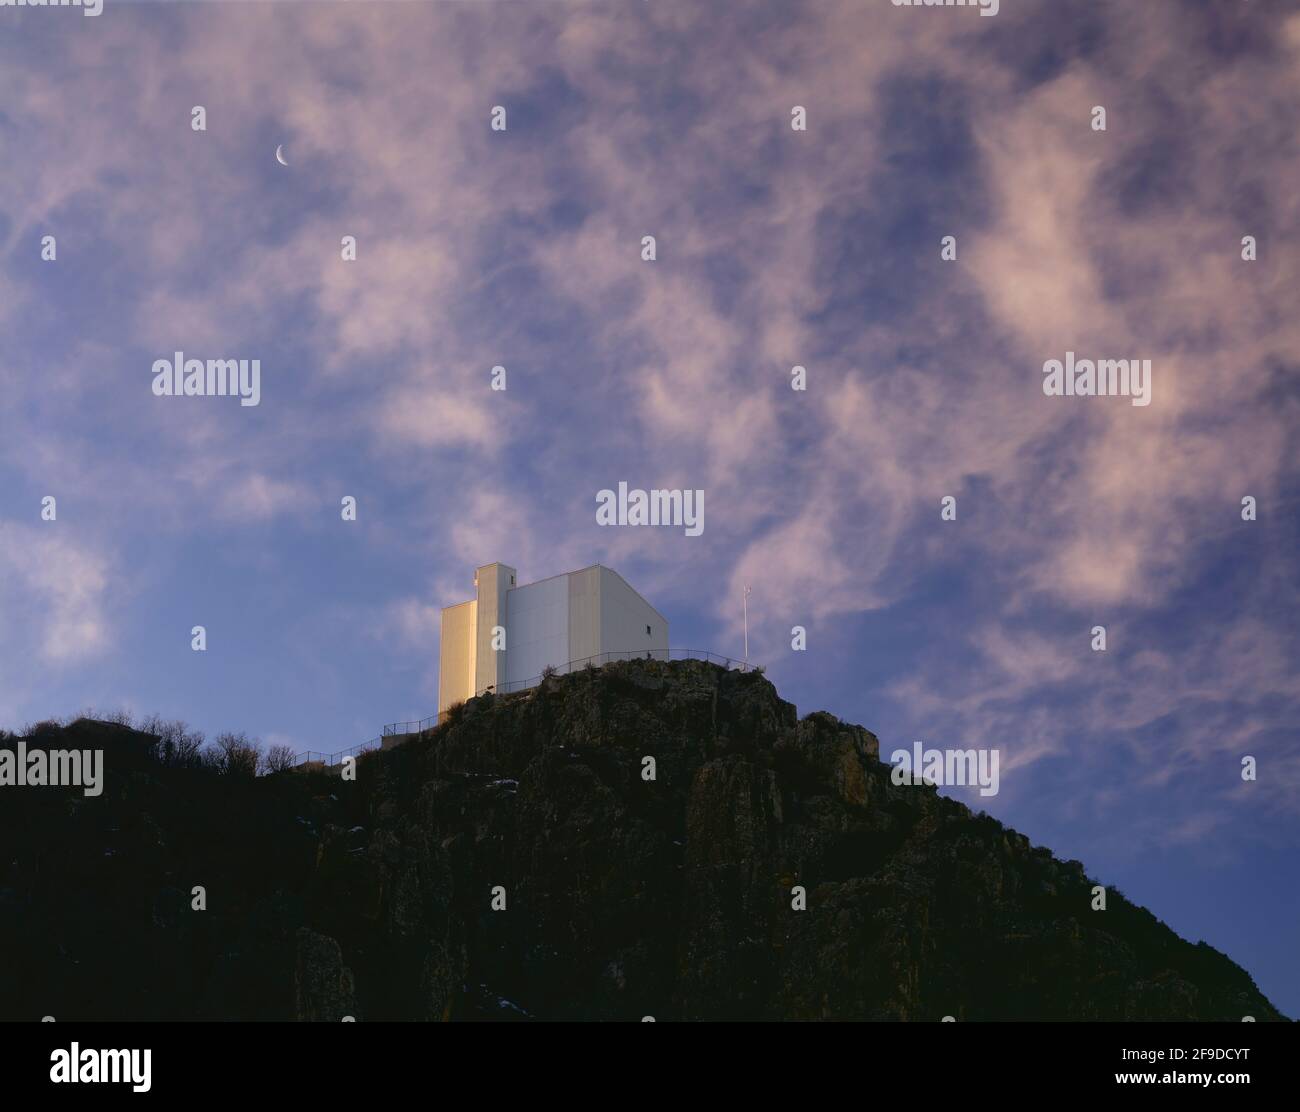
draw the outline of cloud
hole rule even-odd
[[[1242,14],[1238,50],[1176,5],[1006,7],[996,20],[842,3],[569,7],[368,5],[203,7],[161,25],[130,9],[89,36],[39,38],[7,64],[6,146],[23,152],[0,189],[5,267],[0,272],[0,414],[25,430],[0,442],[0,461],[22,487],[76,492],[93,542],[50,555],[59,576],[12,555],[53,608],[30,642],[64,660],[109,638],[102,609],[110,586],[131,598],[129,546],[146,530],[163,552],[181,549],[211,520],[227,533],[359,495],[356,570],[380,627],[403,648],[432,642],[437,607],[469,597],[472,567],[500,558],[529,580],[603,560],[724,645],[738,643],[740,586],[781,620],[753,634],[756,655],[781,668],[791,624],[820,625],[853,653],[861,617],[925,629],[936,648],[900,653],[886,685],[908,729],[1011,744],[1009,790],[1074,752],[1076,726],[1110,733],[1152,789],[1166,772],[1260,743],[1288,785],[1276,732],[1300,697],[1276,669],[1296,651],[1285,626],[1296,562],[1265,524],[1284,516],[1296,477],[1297,395],[1285,386],[1300,356],[1297,170],[1288,114],[1300,85],[1295,18]],[[263,359],[263,403],[254,411],[147,394],[150,360],[176,351]],[[704,537],[594,527],[594,493],[618,482],[706,491]],[[1043,397],[1041,364],[1066,352],[1153,360],[1153,404]],[[1259,582],[1216,588],[1216,565],[1254,543],[1271,554]],[[1080,634],[1097,621],[1124,633],[1126,672],[1104,673]],[[1233,616],[1188,625],[1189,594],[1240,591]],[[935,577],[963,585],[958,628],[925,595]],[[60,232],[60,262],[36,267],[33,247],[46,227]],[[1088,772],[1099,810],[1134,798]],[[1244,493],[1261,499],[1255,534],[1238,517]],[[267,537],[268,560],[300,560],[290,541]],[[1259,236],[1259,262],[1240,260],[1243,234]],[[487,127],[492,105],[508,106],[508,131]],[[209,131],[190,131],[192,105],[208,107]],[[493,365],[508,367],[508,391],[488,389]],[[1107,133],[1088,126],[1095,103],[1109,108]],[[944,234],[958,237],[958,262],[939,259]],[[790,131],[793,105],[808,108],[809,131]],[[641,236],[657,236],[658,261],[640,260]],[[789,389],[794,364],[808,368],[808,392]],[[940,499],[957,498],[958,521],[941,521]],[[341,236],[357,237],[357,261],[340,258]],[[389,586],[394,562],[417,570]]]
[[[229,517],[237,520],[260,521],[269,519],[284,513],[303,509],[310,498],[302,486],[257,473],[248,474],[225,486],[220,505],[223,513]]]
[[[11,522],[0,522],[0,565],[5,571],[4,608],[11,633],[26,626],[33,631],[32,645],[38,649],[42,661],[60,666],[102,653],[110,645],[109,626],[105,611],[105,597],[110,580],[108,561],[60,534],[69,527],[53,521],[42,527],[26,526]],[[21,655],[22,649],[12,640],[8,645]],[[16,667],[18,659],[12,659],[9,667]]]

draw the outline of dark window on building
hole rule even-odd
[[[647,634],[648,636],[652,635],[652,630],[650,625],[647,625],[646,628]]]

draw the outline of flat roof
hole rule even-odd
[[[572,571],[560,573],[524,584],[518,584],[510,588],[507,592],[533,586],[556,578],[565,577],[596,569],[604,569],[617,577],[658,616],[668,625],[668,619],[617,571],[606,565],[597,563]],[[444,612],[477,600],[471,599],[464,602],[441,608]],[[493,566],[493,564],[488,564],[476,569],[476,573],[483,568]],[[510,565],[501,565],[507,567]]]

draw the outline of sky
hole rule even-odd
[[[439,608],[472,597],[474,567],[502,560],[526,582],[600,562],[616,569],[669,619],[672,645],[740,656],[747,584],[750,655],[802,714],[821,708],[876,732],[882,747],[997,748],[1000,792],[948,789],[1241,963],[1283,1012],[1300,1017],[1300,512],[1300,145],[1300,7],[1291,2],[1003,0],[992,18],[970,8],[896,8],[889,0],[136,3],[105,1],[104,10],[0,7],[0,723],[9,728],[89,707],[153,713],[304,750],[337,751],[437,708]],[[1124,397],[1046,396],[1044,364],[1067,354],[1152,361],[1150,405]],[[704,529],[597,525],[596,494],[618,485],[705,491]],[[155,395],[153,363],[173,356],[259,360],[260,400]]]

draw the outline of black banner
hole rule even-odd
[[[311,1100],[365,1100],[410,1089],[446,1093],[449,1082],[483,1088],[485,1095],[594,1092],[682,1098],[684,1081],[701,1094],[717,1087],[730,1098],[750,1090],[768,1099],[858,1089],[863,1097],[908,1086],[928,1095],[1109,1095],[1125,1090],[1183,1098],[1201,1093],[1221,1102],[1284,1092],[1298,1047],[1294,1024],[1217,1024],[690,1024],[647,1022],[636,1024],[108,1024],[36,1022],[6,1025],[0,1038],[0,1075],[6,1100],[58,1097],[56,1090],[213,1098],[273,1093]]]

